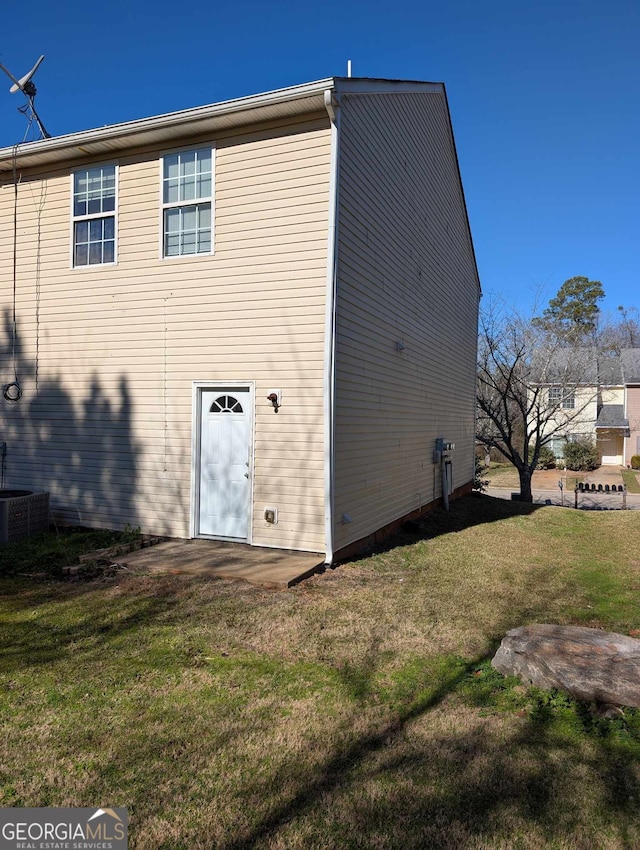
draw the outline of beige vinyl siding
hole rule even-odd
[[[253,544],[324,551],[323,370],[330,142],[328,119],[314,116],[285,126],[269,125],[211,139],[184,139],[184,147],[215,142],[214,255],[161,259],[160,173],[162,153],[179,149],[137,151],[118,159],[117,266],[70,269],[70,173],[75,166],[45,176],[24,174],[19,189],[17,277],[18,366],[25,397],[15,406],[1,401],[1,437],[8,442],[7,482],[51,490],[54,511],[65,520],[100,526],[140,525],[145,531],[176,536],[189,535],[192,434],[192,381],[255,382],[254,509]],[[0,190],[0,268],[2,275],[2,384],[12,379],[11,340],[13,184],[5,179]],[[265,398],[272,387],[283,391],[283,404],[277,416]],[[279,524],[268,527],[261,517],[265,505],[279,507]],[[37,208],[40,203],[40,273],[37,277]]]
[[[640,455],[640,386],[626,386],[626,410],[625,415],[629,422],[629,437],[625,439],[625,451],[624,464],[630,464],[632,455]]]
[[[335,485],[335,546],[337,550],[441,496],[440,469],[432,461],[437,436],[456,443],[453,459],[453,486],[460,487],[473,479],[476,332],[479,286],[444,95],[439,93],[348,95],[341,99],[341,125],[336,360]]]

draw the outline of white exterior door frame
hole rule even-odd
[[[204,535],[199,532],[200,516],[201,449],[202,427],[202,398],[205,391],[223,391],[235,387],[247,388],[249,400],[250,398],[248,457],[249,489],[247,527],[247,538],[241,542],[252,543],[254,472],[255,393],[255,381],[193,381],[192,386],[192,440],[191,463],[190,530],[190,538],[201,537],[224,540],[235,540],[237,539],[214,535]]]
[[[620,431],[601,431],[597,437],[597,442],[602,465],[613,465],[618,466],[623,465],[624,457],[624,437]]]

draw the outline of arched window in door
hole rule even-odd
[[[240,413],[244,412],[242,406],[238,400],[232,396],[228,395],[222,395],[213,401],[210,409],[210,413],[227,413],[229,412]]]

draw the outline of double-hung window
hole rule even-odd
[[[558,405],[565,409],[575,409],[575,393],[571,390],[566,390],[560,387],[550,387],[548,391],[548,401],[550,405]]]
[[[171,257],[212,253],[212,203],[213,181],[213,151],[210,147],[177,152],[163,157],[162,190],[163,212],[163,257]]]
[[[73,177],[73,267],[115,263],[116,165],[106,165],[87,168],[74,172]]]

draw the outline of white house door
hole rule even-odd
[[[201,390],[199,497],[197,534],[203,535],[244,540],[248,539],[251,488],[251,432],[252,394],[249,387],[230,386],[223,388]]]

